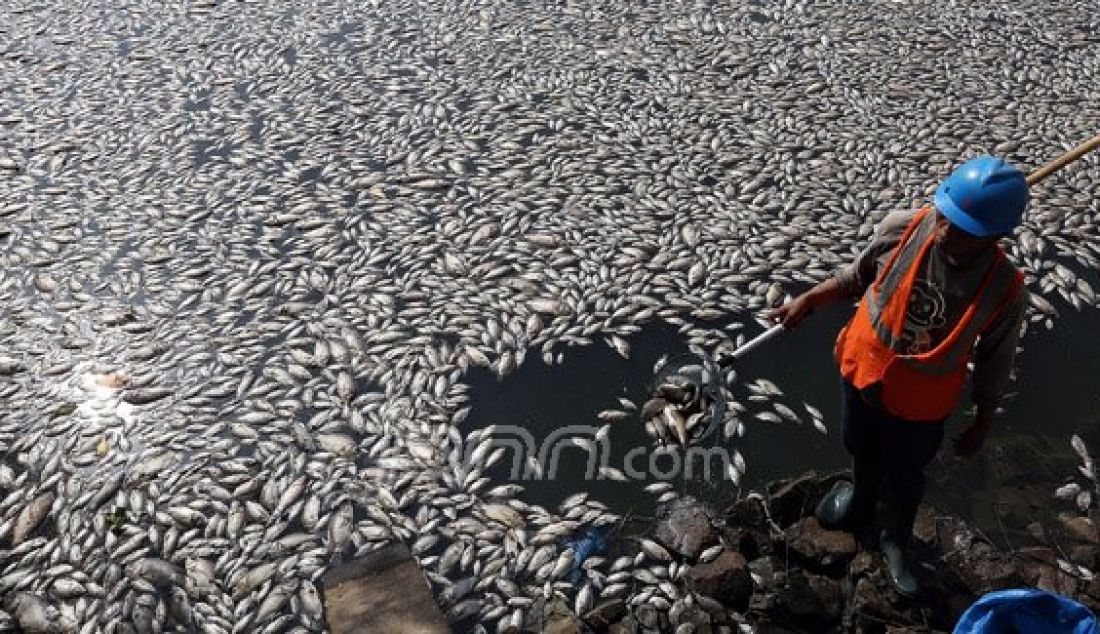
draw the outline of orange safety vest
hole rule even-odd
[[[934,238],[936,216],[929,205],[915,215],[874,283],[867,288],[852,319],[839,333],[833,352],[842,376],[860,390],[881,382],[881,401],[886,410],[898,417],[916,421],[937,421],[947,417],[956,406],[964,386],[966,370],[975,340],[1015,298],[1023,283],[1023,275],[1008,260],[999,245],[995,258],[985,273],[978,290],[956,325],[940,343],[925,353],[910,355],[899,352],[906,315],[914,282]]]

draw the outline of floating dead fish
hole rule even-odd
[[[669,430],[670,429],[681,446],[687,446],[687,432],[685,420],[676,407],[672,405],[668,405],[661,411],[661,419]]]
[[[155,587],[161,589],[166,589],[183,584],[186,578],[182,569],[166,561],[154,558],[142,558],[128,565],[126,571],[128,578],[147,581]]]
[[[21,362],[15,359],[8,357],[0,357],[0,375],[5,376],[10,376],[25,370],[25,368]]]
[[[45,633],[59,631],[60,627],[56,619],[50,617],[50,609],[47,603],[37,595],[29,592],[16,592],[5,598],[3,604],[5,609],[10,612],[24,632]]]
[[[481,509],[487,518],[505,525],[511,528],[519,528],[524,525],[524,521],[521,515],[516,511],[510,507],[504,504],[487,504]]]
[[[12,546],[19,546],[29,534],[35,530],[46,517],[56,498],[52,492],[45,492],[35,498],[23,507],[16,519],[12,534]]]
[[[670,404],[668,400],[659,397],[657,398],[651,398],[644,403],[640,412],[639,416],[642,421],[647,421],[659,415],[664,408]]]
[[[150,387],[148,388],[135,388],[124,391],[122,396],[122,400],[127,403],[135,405],[142,405],[152,403],[172,395],[174,393],[172,389],[160,387]]]
[[[621,356],[625,359],[630,359],[630,347],[629,343],[617,335],[611,334],[606,340],[609,346],[610,346]]]
[[[630,413],[620,410],[603,410],[598,413],[597,417],[600,421],[607,422],[618,422],[628,420],[633,417]]]
[[[773,406],[774,410],[783,418],[791,422],[802,424],[802,421],[798,414],[789,407],[781,403],[774,403]]]

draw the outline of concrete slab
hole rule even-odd
[[[322,579],[325,616],[328,628],[333,634],[356,633],[384,633],[447,634],[451,631],[430,590],[428,583],[415,559],[403,544],[397,543],[386,546],[363,558],[339,565],[329,570]]]

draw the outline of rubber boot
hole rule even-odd
[[[815,515],[822,527],[831,530],[844,529],[848,523],[854,491],[854,487],[849,484],[836,487],[823,497],[815,509]]]
[[[888,531],[883,530],[880,537],[880,547],[887,565],[888,575],[893,586],[898,593],[907,598],[913,598],[919,590],[918,582],[908,563],[905,545],[900,544],[891,537]]]

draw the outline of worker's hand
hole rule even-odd
[[[808,299],[807,294],[802,294],[786,304],[767,312],[765,317],[770,321],[781,323],[787,328],[792,328],[796,326],[807,316],[813,311],[813,307]]]
[[[983,443],[987,432],[986,428],[978,424],[973,424],[960,434],[956,435],[953,439],[956,456],[969,457],[975,454],[981,447]]]

